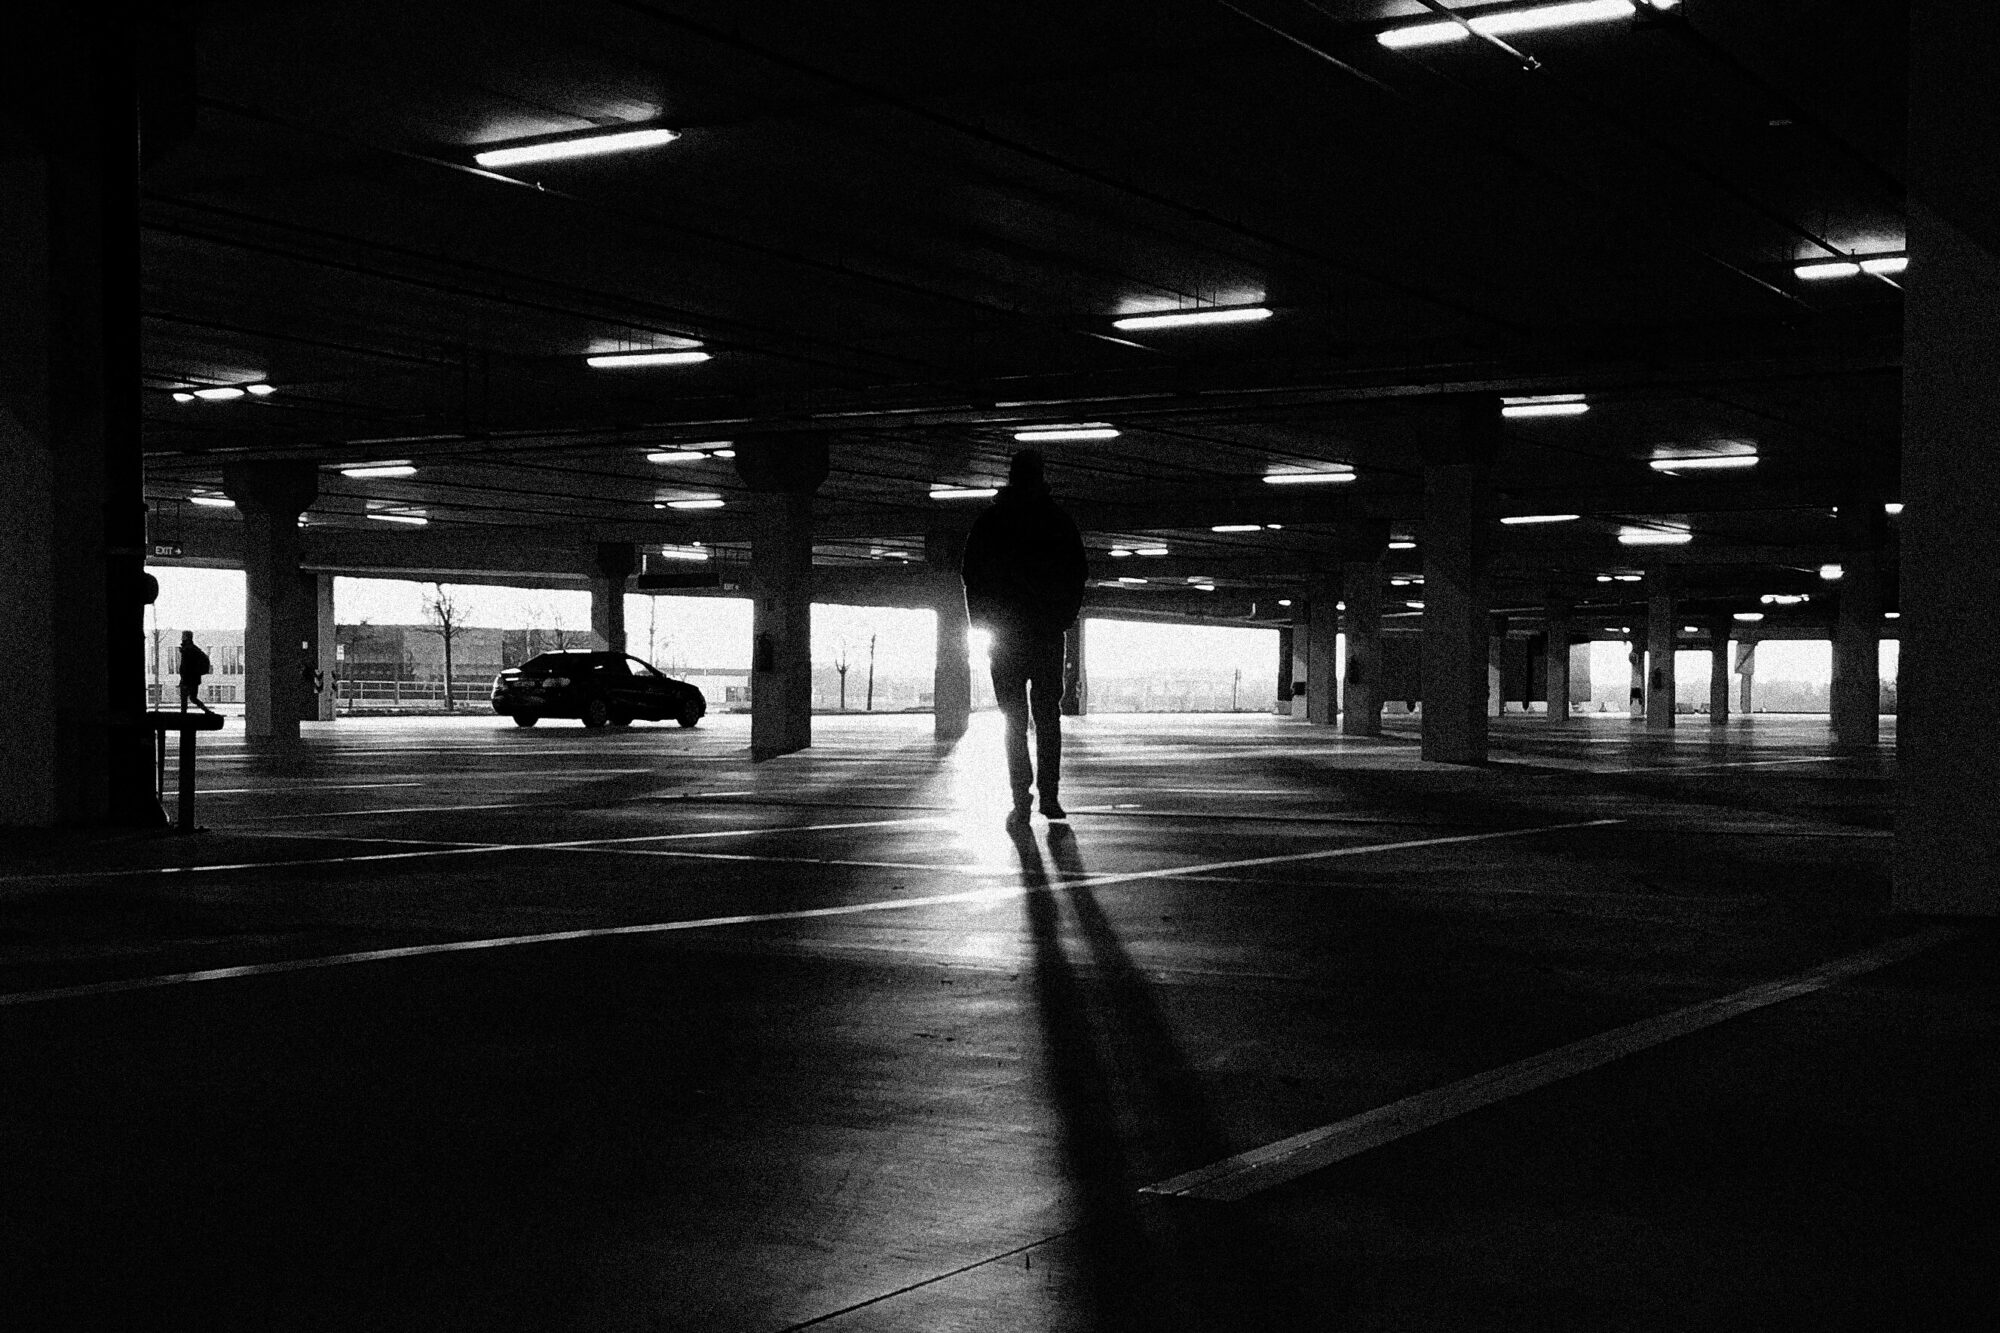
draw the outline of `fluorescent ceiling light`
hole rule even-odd
[[[1507,525],[1521,525],[1555,523],[1574,521],[1581,517],[1577,514],[1544,514],[1540,515],[1518,515],[1501,517],[1500,522]]]
[[[1734,454],[1714,454],[1674,457],[1660,457],[1649,460],[1649,467],[1654,470],[1669,473],[1691,470],[1708,470],[1754,467],[1759,461],[1759,455],[1755,453]]]
[[[196,493],[190,495],[189,499],[191,503],[199,506],[221,508],[235,508],[235,500],[223,495]]]
[[[1822,280],[1843,277],[1858,276],[1862,270],[1858,264],[1845,261],[1819,262],[1797,265],[1793,268],[1796,277],[1807,280]]]
[[[1899,515],[1903,512],[1904,506],[1902,502],[1888,502],[1883,505],[1884,514],[1895,516]]]
[[[1261,524],[1231,524],[1215,525],[1210,528],[1213,533],[1234,533],[1255,532],[1261,530]]]
[[[725,503],[724,499],[713,497],[676,500],[667,502],[668,507],[679,510],[703,510],[723,507]]]
[[[732,448],[714,450],[712,457],[720,459],[733,459],[736,455],[736,451]]]
[[[593,130],[576,136],[484,150],[475,153],[474,159],[481,167],[496,168],[539,162],[638,150],[662,145],[680,137],[676,132],[660,127],[633,129]]]
[[[193,391],[193,396],[199,399],[213,401],[231,400],[240,398],[244,396],[244,390],[236,387],[211,387]]]
[[[194,396],[191,392],[178,391],[173,393],[173,399],[178,402],[184,403],[196,401]]]
[[[712,355],[703,351],[674,351],[670,350],[599,354],[585,357],[587,365],[597,368],[619,368],[693,364],[710,360]]]
[[[1114,558],[1123,558],[1130,557],[1132,553],[1131,549],[1123,547],[1115,547],[1110,549],[1110,555]]]
[[[1406,550],[1415,549],[1417,544],[1415,541],[1407,540],[1392,540],[1387,545],[1387,549],[1394,550]]]
[[[1403,604],[1408,608],[1418,610],[1424,609],[1425,603],[1422,601],[1407,601]]]
[[[1756,622],[1764,619],[1764,613],[1758,612],[1737,612],[1731,617],[1737,622]]]
[[[1692,540],[1692,533],[1684,530],[1638,529],[1627,528],[1619,533],[1618,540],[1621,544],[1632,546],[1647,545],[1673,545],[1684,544]]]
[[[1822,564],[1818,570],[1818,576],[1824,581],[1837,581],[1844,577],[1844,570],[1842,565],[1836,563]]]
[[[930,498],[934,500],[951,500],[991,498],[998,494],[997,488],[987,487],[936,487],[929,491]]]
[[[341,468],[341,475],[351,478],[403,477],[413,475],[417,472],[417,468],[407,461],[397,461],[372,464],[355,465]]]
[[[413,525],[425,525],[428,521],[427,517],[418,514],[385,512],[371,512],[365,516],[372,520]]]
[[[1589,410],[1589,405],[1578,397],[1563,400],[1527,401],[1503,403],[1502,416],[1508,418],[1556,417],[1581,415]]]
[[[704,562],[710,560],[710,552],[694,547],[684,547],[662,546],[657,553],[663,558],[674,560]]]
[[[1482,35],[1499,35],[1628,18],[1636,12],[1632,0],[1577,0],[1573,2],[1471,18],[1469,22],[1472,31]],[[1378,43],[1392,49],[1403,49],[1462,40],[1470,34],[1460,22],[1448,20],[1392,29],[1378,34]]]
[[[1271,317],[1272,311],[1263,307],[1231,307],[1182,310],[1144,314],[1119,318],[1114,321],[1114,327],[1124,330],[1134,330],[1220,324],[1255,322]]]
[[[1169,548],[1163,544],[1133,547],[1134,554],[1141,556],[1164,556],[1169,554]]]
[[[1863,272],[1872,275],[1891,275],[1901,273],[1907,269],[1908,261],[1907,256],[1888,256],[1877,258],[1863,258],[1859,264]]]
[[[1900,619],[1900,611],[1888,611],[1883,613],[1886,619]]]
[[[1194,584],[1196,590],[1212,593],[1216,591],[1215,585],[1211,584]]]
[[[258,396],[267,396],[275,392],[274,387],[266,383],[257,383],[245,386],[248,393]]]
[[[685,463],[706,460],[709,455],[698,451],[681,450],[679,451],[660,451],[650,452],[646,455],[647,461],[657,464],[666,464]]]
[[[1790,605],[1802,603],[1809,600],[1808,594],[1763,594],[1759,600],[1765,604]]]
[[[1293,604],[1292,599],[1279,599],[1277,604],[1282,607],[1289,607]]]
[[[1122,584],[1144,584],[1148,582],[1146,578],[1138,577],[1122,576],[1116,581]]]
[[[1350,468],[1344,470],[1334,471],[1292,472],[1267,474],[1261,479],[1267,484],[1285,485],[1304,484],[1325,484],[1351,482],[1356,479],[1356,473]]]
[[[1093,440],[1117,438],[1120,434],[1119,430],[1108,423],[1090,422],[1073,424],[1019,429],[1014,432],[1013,439],[1019,442],[1035,442],[1077,440]]]

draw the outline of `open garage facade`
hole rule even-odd
[[[1986,705],[2000,536],[2000,124],[1988,89],[2000,18],[1957,0],[1846,8],[1716,0],[1249,0],[842,8],[637,1],[256,6],[190,2],[32,11],[7,53],[0,129],[0,620],[11,635],[0,808],[0,1047],[9,1065],[6,1242],[28,1276],[1,1294],[24,1326],[871,1328],[1949,1326],[1993,1296],[1977,1203],[1995,1168],[1973,1110],[1991,1091],[1991,918],[2000,914],[2000,754]],[[341,711],[344,650],[378,661],[336,612],[339,580],[387,579],[587,597],[590,645],[640,653],[635,595],[748,604],[699,726],[580,729]],[[1084,540],[1089,582],[1064,681],[1068,822],[1008,820],[998,719],[982,709],[960,565],[969,529],[1029,446]],[[1091,634],[1107,622],[1262,631],[1269,653],[1229,715],[1094,709]],[[242,571],[230,718],[199,737],[172,706],[144,626],[166,569]],[[814,621],[847,606],[921,616],[937,647],[905,713],[825,715]],[[1804,641],[1827,645],[1823,714],[1758,712],[1759,660]],[[159,794],[177,730],[190,755],[200,835],[170,834]]]

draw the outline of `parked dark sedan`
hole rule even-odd
[[[512,716],[518,726],[533,726],[543,717],[580,718],[586,727],[626,726],[636,719],[677,721],[682,727],[694,727],[706,712],[705,698],[696,686],[667,677],[642,660],[621,653],[598,651],[557,651],[540,654],[497,675],[490,700],[496,713]]]

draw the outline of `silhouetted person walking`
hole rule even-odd
[[[192,631],[182,631],[178,667],[181,711],[185,712],[190,702],[205,713],[214,713],[200,698],[199,694],[204,677],[212,671],[212,664],[206,653],[194,643]]]
[[[1038,789],[1042,813],[1051,820],[1067,818],[1059,799],[1061,740],[1059,707],[1063,688],[1065,635],[1080,611],[1088,571],[1077,527],[1053,501],[1044,478],[1044,457],[1036,450],[1021,450],[1012,459],[1008,484],[993,505],[978,518],[969,534],[962,565],[969,619],[992,634],[991,674],[996,700],[1004,716],[1008,772],[1016,817],[1029,813],[1031,786]],[[1032,715],[1037,750],[1031,767],[1026,732]]]

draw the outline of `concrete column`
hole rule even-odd
[[[2000,565],[2000,345],[2000,188],[1990,165],[2000,150],[2000,110],[1991,94],[1990,52],[2000,48],[2000,8],[1968,0],[1917,0],[1912,4],[1908,162],[1909,270],[1905,276],[1900,545],[1901,656],[1898,725],[1902,788],[1895,843],[1894,902],[1904,912],[2000,916],[2000,743],[1993,710],[1977,703],[2000,658],[2000,616],[1995,615],[1993,573]]]
[[[961,566],[967,530],[964,525],[938,526],[925,534],[925,561],[932,573],[936,615],[936,645],[933,688],[934,736],[938,741],[951,741],[963,736],[969,726],[972,698],[970,654],[968,639],[969,622]]]
[[[605,651],[623,653],[627,651],[627,636],[625,616],[625,597],[629,579],[636,568],[636,553],[632,543],[598,543],[595,549],[590,580],[592,633]]]
[[[812,496],[827,474],[829,457],[824,436],[738,436],[735,469],[753,492],[751,572],[753,590],[752,759],[757,763],[811,746],[811,707],[810,581],[812,566]]]
[[[1565,722],[1569,715],[1571,664],[1571,631],[1569,619],[1572,607],[1565,603],[1550,602],[1545,609],[1546,644],[1544,678],[1547,719],[1552,722]]]
[[[1337,588],[1332,583],[1323,582],[1314,586],[1308,601],[1306,659],[1306,718],[1313,724],[1332,725],[1337,721],[1338,689],[1337,641],[1339,626]]]
[[[1088,682],[1086,665],[1087,637],[1084,620],[1081,614],[1065,635],[1065,672],[1061,711],[1070,716],[1088,715]]]
[[[1728,618],[1719,618],[1711,623],[1711,670],[1709,696],[1709,724],[1714,727],[1727,726],[1730,714],[1730,645],[1733,622]]]
[[[1634,630],[1629,639],[1628,661],[1630,668],[1630,682],[1628,700],[1628,711],[1632,721],[1641,722],[1645,719],[1647,678],[1645,638]]]
[[[147,705],[144,639],[146,513],[140,447],[138,112],[128,34],[115,12],[38,5],[10,34],[25,58],[9,64],[11,122],[0,156],[0,422],[0,620],[8,635],[8,689],[0,725],[6,780],[0,783],[0,825],[164,824],[152,791],[152,745],[143,717]]]
[[[1293,627],[1286,626],[1279,628],[1279,660],[1277,678],[1276,711],[1281,714],[1289,715],[1292,690],[1294,645],[1295,635]]]
[[[1342,565],[1343,622],[1346,639],[1345,687],[1341,719],[1343,735],[1374,736],[1381,733],[1382,614],[1384,571],[1378,554],[1375,559],[1347,560]]]
[[[312,640],[314,669],[313,693],[305,720],[330,721],[335,719],[337,663],[336,642],[336,611],[334,597],[334,575],[312,574],[303,576],[312,580],[312,594],[316,612]]]
[[[1648,730],[1672,730],[1676,724],[1675,711],[1676,697],[1675,652],[1678,639],[1678,624],[1676,618],[1676,589],[1672,579],[1664,573],[1648,576],[1647,670],[1645,696],[1645,724]]]
[[[1488,478],[1499,425],[1498,403],[1481,397],[1464,404],[1455,442],[1437,452],[1425,468],[1425,510],[1422,542],[1425,580],[1421,656],[1423,706],[1421,752],[1426,761],[1482,765],[1488,752],[1485,702],[1489,628],[1485,596],[1485,542],[1478,509]]]
[[[311,646],[318,617],[316,583],[301,574],[298,518],[317,497],[317,472],[310,463],[244,463],[224,467],[224,488],[241,515],[246,594],[244,645],[244,734],[250,742],[297,742],[300,719],[317,713],[310,689],[310,671],[317,659]]]
[[[1756,641],[1742,642],[1733,668],[1739,680],[1738,711],[1747,718],[1754,712],[1755,653]]]
[[[1488,623],[1488,636],[1486,646],[1486,689],[1485,710],[1488,718],[1501,717],[1505,711],[1504,682],[1504,657],[1507,638],[1507,619],[1503,617],[1490,617]]]
[[[1843,748],[1872,749],[1879,740],[1880,685],[1879,652],[1882,596],[1879,551],[1885,522],[1879,495],[1858,495],[1842,501],[1839,518],[1843,541],[1842,568],[1833,641],[1830,719],[1836,745]]]

